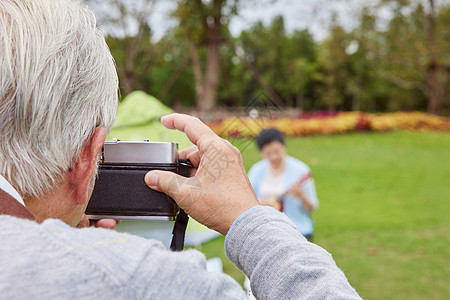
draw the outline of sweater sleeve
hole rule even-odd
[[[159,250],[153,249],[149,255],[150,259],[142,261],[141,265],[134,278],[140,280],[134,280],[132,284],[128,286],[129,294],[123,298],[130,299],[220,299],[227,300],[234,299],[245,300],[246,296],[241,286],[229,276],[220,272],[208,272],[206,269],[206,262],[203,254],[194,250],[188,250],[180,252],[173,252],[163,249]],[[140,294],[135,294],[140,290]]]
[[[257,206],[242,214],[233,224],[227,235],[225,246],[229,259],[250,278],[252,290],[258,299],[321,299],[325,298],[342,299],[360,299],[356,291],[352,288],[344,274],[336,265],[331,255],[324,249],[314,244],[307,242],[295,226],[287,217],[270,207]]]

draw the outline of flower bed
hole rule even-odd
[[[242,118],[234,117],[227,118],[219,122],[211,122],[207,123],[215,133],[225,138],[232,137],[255,137],[262,129],[275,127],[289,136],[306,136],[324,134],[331,134],[352,132],[359,131],[385,131],[397,129],[406,130],[441,131],[450,131],[450,118],[442,117],[430,114],[419,112],[404,112],[373,114],[358,112],[342,112],[333,116],[319,117],[312,117],[304,119],[285,118],[273,119],[269,119],[261,118],[253,119],[249,117]]]

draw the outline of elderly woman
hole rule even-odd
[[[284,138],[283,134],[276,129],[270,129],[262,130],[256,140],[259,149],[264,159],[253,165],[248,174],[249,178],[258,198],[263,205],[270,205],[283,211],[295,224],[303,235],[310,241],[312,241],[313,227],[313,222],[309,214],[318,207],[319,203],[317,197],[313,177],[312,179],[310,168],[304,163],[294,158],[287,155]]]

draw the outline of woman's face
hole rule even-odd
[[[277,168],[281,166],[284,161],[286,154],[286,149],[284,145],[278,141],[274,141],[268,144],[267,144],[261,149],[261,153],[264,159],[267,159],[270,163],[272,168],[276,169]]]

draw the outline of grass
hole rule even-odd
[[[287,139],[288,154],[302,160],[312,168],[320,201],[320,207],[313,217],[315,221],[315,242],[331,252],[337,264],[345,273],[351,283],[364,299],[448,299],[450,292],[450,218],[450,133],[393,131],[388,133],[351,134]],[[208,257],[221,257],[224,264],[224,271],[242,284],[244,278],[241,272],[225,257],[223,243],[225,238],[221,237],[198,247]],[[251,144],[242,152],[247,169],[260,158],[255,145]]]

